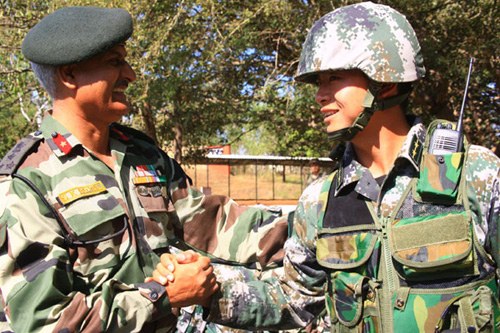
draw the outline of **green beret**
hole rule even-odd
[[[45,17],[28,32],[22,44],[22,51],[25,57],[32,62],[39,64],[56,66],[76,63],[106,51],[114,46],[127,40],[133,32],[133,25],[131,16],[126,10],[117,8],[79,7],[65,7],[54,12]]]

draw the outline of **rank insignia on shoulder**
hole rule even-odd
[[[159,183],[166,183],[166,177],[157,169],[152,165],[140,165],[136,166],[136,170],[134,175],[133,182],[136,186],[138,184]]]
[[[64,153],[64,154],[68,154],[71,151],[72,147],[71,145],[64,136],[58,133],[54,133],[52,134],[53,142],[56,144],[60,151]]]
[[[85,197],[88,197],[102,193],[108,191],[104,185],[101,181],[97,181],[97,182],[87,185],[74,187],[67,190],[61,193],[57,196],[57,200],[60,204],[64,206],[75,201]]]
[[[413,161],[413,163],[417,166],[419,165],[422,153],[422,150],[423,146],[421,141],[415,136],[414,136],[411,142],[409,150],[410,156]]]

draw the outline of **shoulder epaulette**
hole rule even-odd
[[[126,135],[145,141],[150,143],[154,145],[156,145],[156,144],[155,140],[146,134],[134,128],[123,125],[117,123],[113,123],[112,128],[113,129]]]
[[[0,175],[10,175],[14,173],[24,159],[28,152],[32,150],[32,148],[39,144],[39,142],[43,140],[43,136],[34,135],[30,135],[20,140],[3,158],[0,162]]]

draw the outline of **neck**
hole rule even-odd
[[[109,124],[92,122],[86,117],[86,113],[79,107],[63,100],[57,100],[54,102],[52,116],[57,120],[83,144],[87,148],[97,155],[100,156],[110,156],[109,141]]]
[[[389,109],[375,112],[366,128],[362,131],[351,141],[354,147],[357,156],[357,160],[364,166],[368,168],[374,177],[387,175],[393,166],[405,140],[409,130],[409,126],[402,110],[397,106]]]

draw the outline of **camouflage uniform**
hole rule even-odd
[[[436,126],[433,122],[427,134],[422,124],[414,123],[392,168],[384,179],[374,179],[371,173],[356,160],[353,146],[347,142],[337,170],[309,186],[301,196],[294,218],[292,236],[285,244],[284,270],[263,281],[223,283],[209,310],[208,321],[251,329],[286,329],[305,325],[312,320],[326,307],[330,316],[323,322],[334,332],[424,332],[448,330],[466,332],[492,332],[500,330],[500,312],[497,280],[500,257],[500,160],[490,151],[482,147],[466,145],[465,151],[444,155],[428,154],[429,138]],[[409,96],[408,83],[421,79],[425,72],[419,44],[413,29],[404,16],[387,6],[367,2],[340,8],[324,16],[313,25],[304,44],[296,80],[314,84],[322,72],[359,69],[368,77],[368,90],[363,105],[364,109],[350,127],[329,133],[331,140],[348,142],[367,125],[372,115],[403,103]],[[379,93],[385,83],[398,83],[397,95],[384,98]]]
[[[321,171],[321,172],[315,175],[311,173],[312,174],[309,174],[305,183],[307,185],[313,184],[312,183],[320,178],[324,177],[326,175],[325,173]]]
[[[239,206],[226,197],[204,195],[190,186],[188,178],[177,163],[160,150],[143,135],[138,132],[115,124],[111,128],[110,149],[115,162],[114,171],[97,159],[70,133],[49,114],[42,123],[41,130],[22,141],[3,158],[0,169],[4,174],[13,171],[32,182],[40,192],[40,196],[18,178],[4,178],[0,186],[8,192],[2,200],[0,223],[0,282],[6,315],[15,332],[60,331],[87,331],[158,332],[174,330],[176,323],[165,288],[155,282],[143,283],[145,277],[150,276],[159,260],[159,255],[172,246],[182,249],[190,248],[182,240],[190,241],[190,246],[204,253],[223,254],[228,261],[236,257],[247,267],[264,267],[273,261],[273,255],[280,251],[287,234],[287,223],[264,211]],[[51,210],[61,218],[59,224]],[[41,200],[48,200],[49,209]]]
[[[500,224],[500,161],[490,150],[477,146],[470,146],[464,169],[466,202],[471,204],[441,205],[425,203],[415,198],[415,183],[419,173],[420,155],[426,132],[420,123],[412,128],[392,170],[380,187],[368,171],[355,160],[353,151],[349,145],[343,158],[343,167],[326,178],[306,189],[300,199],[295,215],[293,235],[285,244],[285,273],[261,283],[227,283],[222,285],[220,299],[213,303],[208,320],[215,320],[223,324],[252,328],[283,328],[303,325],[317,314],[325,304],[331,310],[332,331],[359,330],[370,332],[432,332],[441,321],[458,320],[457,312],[466,312],[467,306],[460,308],[462,299],[470,304],[476,325],[486,331],[493,332],[492,324],[500,322],[498,307],[498,292],[495,279],[496,262],[500,261],[498,228]],[[372,215],[372,221],[356,221],[349,225],[338,227],[339,220],[331,221],[330,216],[335,216],[335,207],[327,208],[333,197],[344,195],[346,190],[362,197]],[[415,254],[404,248],[397,248],[406,241],[419,251]],[[432,240],[419,237],[419,230],[431,230]],[[432,216],[463,216],[468,218],[432,218]],[[450,245],[451,251],[440,248],[441,242]],[[352,217],[358,216],[356,212],[350,212]],[[330,208],[333,215],[326,214]]]

